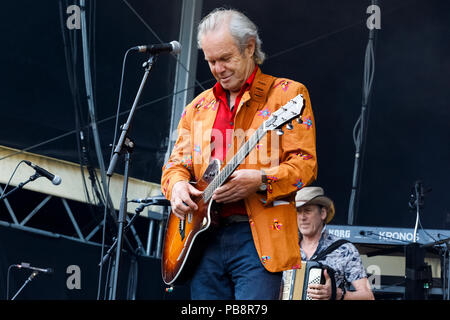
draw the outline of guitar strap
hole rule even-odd
[[[254,117],[254,114],[263,107],[267,100],[268,94],[272,86],[272,85],[276,78],[272,76],[264,74],[260,74],[262,75],[256,79],[250,89],[250,94],[251,98],[249,102],[248,110],[246,110],[245,122],[243,124],[242,128],[247,129],[249,128]]]

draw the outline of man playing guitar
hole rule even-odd
[[[198,31],[198,43],[217,82],[214,87],[201,93],[186,107],[178,126],[178,138],[169,160],[163,168],[161,187],[164,194],[171,203],[171,218],[179,221],[179,225],[167,226],[176,230],[172,234],[167,229],[163,259],[163,269],[173,265],[184,266],[184,259],[191,248],[184,242],[192,241],[195,235],[188,228],[187,224],[196,219],[203,206],[197,201],[208,191],[191,182],[198,182],[207,170],[211,159],[217,159],[226,165],[250,135],[260,127],[282,107],[295,97],[301,95],[303,106],[301,121],[290,124],[283,134],[274,132],[258,140],[255,148],[246,151],[248,156],[212,194],[211,200],[220,221],[202,242],[203,249],[197,259],[187,261],[185,265],[196,265],[190,279],[192,299],[278,299],[281,279],[283,270],[298,268],[301,262],[294,198],[295,192],[314,181],[317,174],[317,167],[314,118],[307,88],[300,83],[284,78],[278,78],[261,73],[260,66],[265,61],[257,28],[246,16],[235,10],[216,9],[201,21]],[[165,283],[171,284],[179,273],[162,270]],[[176,237],[181,247],[176,254],[171,253],[176,246],[170,239]],[[203,225],[210,226],[208,219],[204,218]]]

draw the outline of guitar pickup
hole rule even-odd
[[[183,241],[185,237],[185,220],[180,220],[179,227],[179,233],[181,237],[181,241]]]

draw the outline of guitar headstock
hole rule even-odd
[[[283,134],[283,131],[280,129],[287,123],[287,127],[290,131],[293,127],[291,121],[296,118],[301,121],[299,117],[301,116],[303,110],[304,104],[303,95],[299,94],[288,102],[287,104],[280,108],[276,111],[272,113],[271,117],[267,120],[266,120],[264,124],[264,128],[266,131],[270,130],[274,130],[279,129],[278,134]]]

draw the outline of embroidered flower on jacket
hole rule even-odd
[[[193,151],[196,153],[201,154],[201,147],[198,145],[194,145]]]
[[[258,116],[262,116],[264,120],[267,116],[267,118],[269,117],[271,113],[268,108],[263,109],[265,110],[258,111]]]
[[[218,108],[219,104],[219,101],[214,100],[213,99],[214,103],[212,107],[213,112],[214,111]],[[213,102],[209,103],[212,104],[212,103]]]
[[[272,229],[278,231],[281,229],[282,225],[282,223],[280,223],[278,219],[275,219],[273,220]]]
[[[268,260],[272,258],[269,256],[262,256],[261,259],[263,264],[265,265]]]
[[[292,185],[294,186],[298,189],[296,190],[300,190],[303,186],[304,185],[301,179],[297,179],[297,182]]]
[[[182,160],[182,163],[184,167],[186,167],[189,171],[192,167],[192,156],[188,155],[189,156],[185,156]]]
[[[286,91],[288,88],[290,83],[291,82],[287,80],[283,80],[281,81],[273,87],[275,88],[281,85],[281,88],[284,90],[282,91]]]
[[[275,176],[267,176],[267,189],[269,193],[272,193],[273,191],[272,183],[278,181],[278,178]]]
[[[299,153],[295,154],[299,157],[304,160],[308,160],[312,158],[313,158],[313,156],[309,154],[304,154],[300,152]]]
[[[304,119],[303,118],[303,122],[302,124],[306,126],[307,129],[310,129],[312,126],[312,120],[310,116],[308,118]]]
[[[214,106],[219,103],[218,102],[215,98],[208,103],[204,105],[204,109],[207,110],[212,107],[213,107],[213,110],[215,110]]]
[[[196,109],[196,111],[199,111],[201,107],[202,108],[205,104],[205,97],[202,98],[194,104],[194,109]]]

